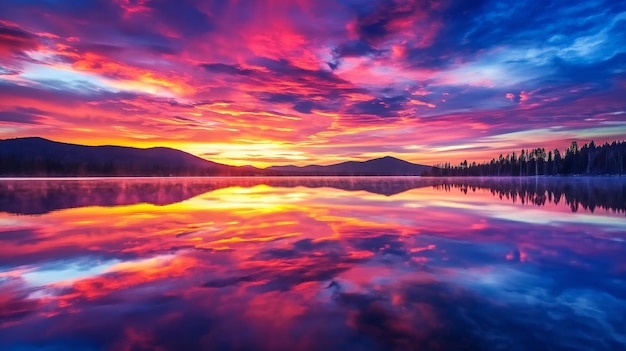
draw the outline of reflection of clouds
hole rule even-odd
[[[84,263],[79,260],[74,260],[70,262],[62,262],[52,265],[45,264],[21,274],[22,278],[28,283],[34,286],[42,286],[61,283],[66,284],[78,280],[101,274],[114,267],[118,260],[114,259],[113,260],[101,262],[88,260]]]
[[[576,290],[572,289],[566,291],[556,298],[558,304],[569,307],[576,316],[587,319],[609,333],[612,340],[622,344],[626,344],[626,335],[623,329],[625,318],[623,312],[626,312],[626,302],[610,294],[593,290],[584,289]],[[614,306],[615,311],[622,311],[621,317],[616,313],[607,313],[605,306]]]
[[[623,331],[626,289],[623,277],[623,253],[626,245],[619,232],[612,230],[610,239],[601,234],[623,223],[623,218],[613,217],[611,222],[595,221],[575,222],[583,214],[557,208],[506,205],[488,194],[445,193],[430,187],[413,189],[390,196],[331,188],[227,187],[180,202],[167,205],[138,204],[112,207],[86,207],[60,210],[37,216],[0,215],[0,268],[0,349],[42,345],[60,349],[283,349],[316,350],[355,349],[365,350],[530,349],[617,349],[625,343]],[[513,221],[499,216],[559,216],[560,221]],[[607,218],[585,213],[590,218]],[[556,335],[548,340],[540,335]]]
[[[596,228],[601,227],[607,231],[618,231],[622,232],[626,226],[624,219],[617,217],[601,216],[582,213],[562,213],[557,216],[555,214],[540,210],[529,208],[519,211],[517,206],[492,204],[486,205],[479,202],[436,201],[431,204],[437,206],[444,208],[455,208],[465,210],[474,213],[478,213],[483,216],[493,218],[525,223],[532,224],[553,225],[557,226],[562,225],[575,224],[588,225]]]
[[[346,294],[349,308],[353,309],[357,317],[356,331],[378,338],[387,348],[402,347],[407,338],[411,341],[409,349],[504,349],[517,350],[540,349],[546,345],[545,335],[549,334],[554,336],[548,349],[590,349],[612,350],[623,344],[624,334],[617,329],[616,320],[603,319],[602,324],[579,313],[579,308],[572,308],[558,298],[547,294],[536,305],[523,300],[505,303],[491,294],[485,294],[457,287],[456,283],[415,283],[404,281],[393,286],[391,295],[387,290],[373,289],[367,294]],[[619,309],[623,308],[623,302],[599,295],[600,299]],[[578,331],[574,333],[566,328],[553,328],[563,322]],[[401,333],[407,324],[411,334]],[[598,343],[597,337],[601,334],[606,336]],[[398,306],[392,302],[402,301]],[[409,309],[411,314],[402,313]],[[446,325],[442,330],[438,325]],[[340,294],[340,300],[346,298]]]
[[[324,203],[343,204],[352,207],[352,197],[342,191],[330,192],[329,188],[357,192],[361,203],[369,201],[379,207],[396,207],[400,201],[407,207],[414,208],[425,205],[424,201],[419,202],[403,193],[431,186],[438,191],[449,192],[454,189],[484,198],[488,194],[517,204],[538,206],[563,211],[559,204],[566,205],[571,212],[604,210],[608,214],[624,212],[624,188],[626,184],[621,178],[590,178],[586,177],[548,178],[441,178],[403,177],[267,177],[169,178],[161,179],[123,178],[92,180],[68,179],[62,180],[0,180],[0,211],[23,214],[44,214],[58,209],[97,206],[114,206],[140,204],[169,205],[182,202],[205,200],[207,206],[236,209],[245,205],[263,208],[279,205],[302,203],[322,195]],[[275,188],[291,188],[278,193]],[[321,189],[320,193],[311,193],[310,189]],[[224,196],[230,201],[221,201]]]
[[[507,303],[528,304],[534,305],[542,303],[550,294],[549,289],[553,288],[556,284],[550,277],[546,277],[531,271],[525,271],[524,268],[500,265],[502,266],[492,266],[481,269],[472,269],[456,268],[453,270],[445,270],[446,273],[441,275],[441,280],[450,284],[458,285],[477,292],[483,295],[495,297],[500,301],[506,301]]]

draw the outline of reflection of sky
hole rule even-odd
[[[512,205],[492,204],[486,205],[480,202],[472,202],[436,201],[431,204],[443,208],[452,208],[466,210],[471,213],[482,216],[496,219],[533,224],[561,225],[574,224],[597,226],[603,227],[604,230],[624,231],[624,222],[623,218],[615,217],[611,217],[607,215],[596,215],[581,213],[564,213],[556,215],[554,212],[539,209],[527,208],[519,212],[517,207]]]
[[[524,350],[529,349],[618,350],[626,346],[626,263],[622,255],[626,247],[626,218],[621,214],[572,212],[566,204],[536,207],[502,200],[487,192],[444,191],[430,187],[416,188],[389,196],[362,191],[345,191],[334,188],[280,187],[260,186],[228,187],[205,192],[180,202],[163,200],[163,205],[146,204],[139,190],[123,195],[140,203],[109,207],[90,206],[65,209],[29,216],[0,213],[0,348],[12,350],[47,348],[54,349],[188,349],[409,350],[413,349]],[[143,184],[139,189],[154,191]]]
[[[57,283],[68,282],[99,275],[119,261],[113,260],[105,262],[82,262],[78,260],[66,263],[59,263],[51,265],[43,265],[33,270],[25,272],[20,276],[30,285],[40,286]]]

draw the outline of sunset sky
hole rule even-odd
[[[541,1],[283,0],[250,1],[143,0],[2,0],[0,7],[0,139],[29,136],[89,145],[170,146],[225,164],[266,166],[272,164],[325,164],[390,155],[424,164],[464,160],[483,160],[524,147],[565,148],[572,140],[604,142],[626,137],[626,1]]]

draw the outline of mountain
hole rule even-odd
[[[311,176],[315,175],[336,176],[382,176],[421,175],[432,167],[412,163],[389,156],[362,162],[351,161],[325,166],[316,165],[302,166],[273,166],[262,170],[251,166],[232,166],[209,161],[185,152],[171,148],[157,147],[144,149],[118,146],[88,146],[58,142],[37,137],[0,140],[0,176],[172,176]]]
[[[282,175],[333,175],[376,176],[390,176],[413,175],[421,175],[433,167],[408,162],[391,156],[387,156],[362,162],[356,161],[349,161],[326,166],[315,165],[303,166],[273,166],[265,169],[271,174]]]
[[[9,176],[92,176],[96,175],[107,176],[163,176],[174,175],[181,176],[204,175],[252,175],[261,170],[252,167],[236,167],[209,161],[179,150],[162,147],[158,147],[143,149],[139,148],[116,146],[86,146],[59,142],[37,137],[0,140],[0,175]]]

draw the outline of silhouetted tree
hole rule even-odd
[[[558,149],[546,153],[545,148],[537,148],[530,150],[521,150],[518,158],[515,152],[506,155],[500,154],[498,159],[492,159],[488,162],[482,163],[463,161],[456,167],[451,167],[449,163],[434,166],[429,175],[436,176],[527,176],[550,175],[569,175],[578,174],[599,175],[604,174],[623,175],[626,168],[626,141],[608,143],[598,146],[593,141],[580,147],[577,141],[573,141],[565,151],[564,157]]]

